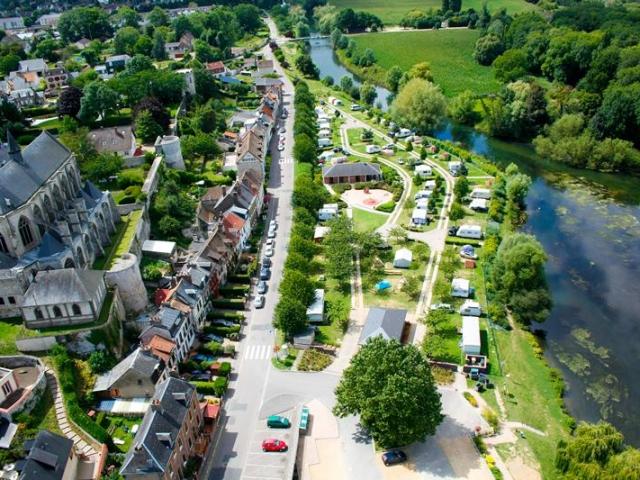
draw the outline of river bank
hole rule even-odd
[[[605,418],[622,431],[629,443],[640,446],[640,414],[631,401],[640,396],[634,365],[628,359],[638,357],[640,336],[635,318],[640,308],[640,285],[634,280],[640,266],[640,179],[572,168],[540,158],[530,146],[502,141],[489,137],[468,127],[448,123],[435,133],[435,138],[451,141],[502,166],[512,162],[534,179],[527,200],[529,221],[523,229],[537,236],[549,254],[547,277],[555,302],[550,317],[545,324],[535,326],[546,334],[545,358],[562,372],[567,388],[565,399],[568,410],[576,419],[592,421]],[[320,76],[331,75],[338,79],[348,71],[333,54],[330,45],[313,40],[310,53],[320,71]]]

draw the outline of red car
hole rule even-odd
[[[271,438],[263,441],[262,444],[262,450],[265,452],[285,452],[288,448],[287,444],[283,441],[276,439]]]

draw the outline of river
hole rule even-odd
[[[634,362],[640,358],[640,179],[621,175],[612,175],[573,169],[539,158],[529,146],[495,140],[469,128],[448,124],[436,133],[437,138],[458,142],[467,148],[503,165],[513,162],[534,179],[527,200],[529,218],[524,230],[535,235],[543,245],[549,257],[546,272],[555,303],[549,319],[536,327],[546,332],[546,355],[549,362],[562,371],[568,388],[565,399],[569,412],[579,420],[596,421],[604,418],[621,430],[629,443],[640,447],[640,410],[636,407],[640,394],[640,374]],[[343,75],[351,75],[336,59],[327,40],[312,40],[310,54],[320,71],[320,78],[330,74],[337,83]],[[387,90],[378,87],[378,100],[386,107]]]

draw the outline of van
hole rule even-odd
[[[399,132],[397,133],[397,137],[400,138],[405,138],[411,136],[412,133],[411,130],[404,128],[400,128]]]
[[[272,415],[267,418],[267,427],[272,428],[289,428],[291,425],[290,420],[285,417],[277,415]]]
[[[361,111],[362,109],[362,107],[360,105],[356,104],[352,104],[350,108],[352,112],[353,111]]]

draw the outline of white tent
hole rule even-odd
[[[465,354],[477,355],[481,353],[481,341],[479,323],[479,317],[463,316],[462,319],[463,322],[462,327],[462,349]]]
[[[393,266],[397,268],[410,268],[412,261],[412,251],[406,248],[402,248],[397,250],[394,257]]]

